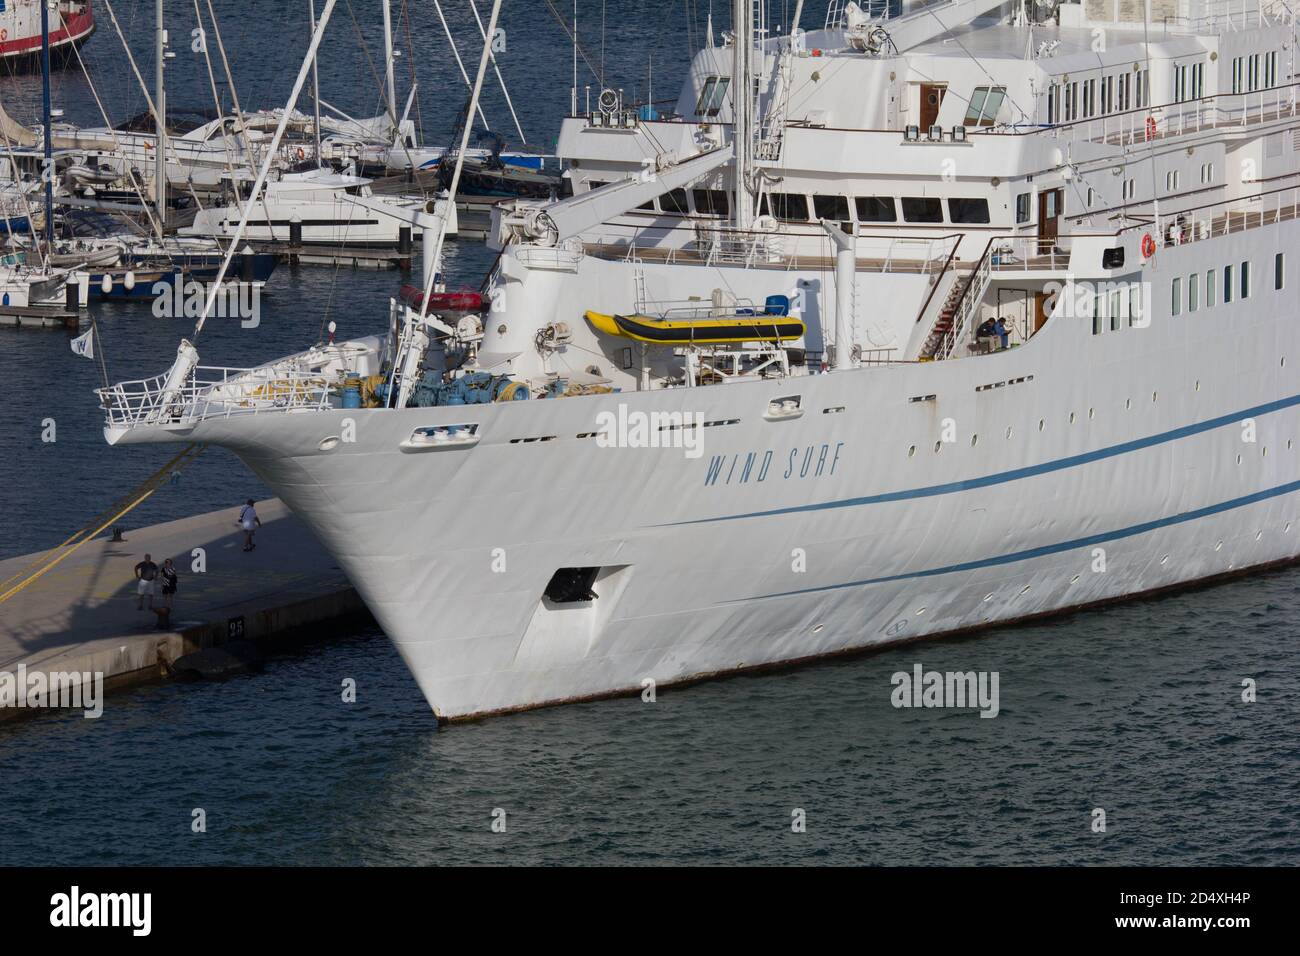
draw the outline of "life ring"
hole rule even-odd
[[[1155,138],[1157,131],[1157,124],[1156,119],[1152,116],[1147,116],[1145,127],[1146,131],[1146,138],[1149,140]]]
[[[1156,244],[1152,236],[1149,233],[1144,235],[1141,244],[1141,250],[1143,257],[1148,259],[1154,257],[1156,250]]]
[[[306,155],[305,150],[302,146],[298,146],[296,150],[296,156],[299,161],[303,161]]]
[[[0,28],[0,42],[4,42],[8,40],[8,34],[7,29]]]

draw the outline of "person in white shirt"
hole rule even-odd
[[[248,552],[256,548],[253,540],[255,530],[260,527],[261,522],[255,510],[254,501],[250,498],[240,512],[238,523],[244,532],[245,540],[243,551]]]

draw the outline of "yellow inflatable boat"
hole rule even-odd
[[[661,319],[643,315],[610,315],[587,310],[585,317],[597,331],[612,336],[624,337],[647,343],[666,345],[699,345],[798,340],[805,332],[805,325],[800,319],[784,315],[742,315],[723,317],[704,317],[681,320]]]

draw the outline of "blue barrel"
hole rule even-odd
[[[360,387],[360,380],[357,378],[350,378],[345,381],[342,396],[342,407],[346,409],[359,409],[361,406]]]

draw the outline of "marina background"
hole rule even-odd
[[[1297,675],[1300,571],[1292,569],[1160,599],[784,672],[662,691],[653,705],[635,698],[578,705],[438,729],[395,651],[374,628],[273,658],[263,674],[219,684],[146,686],[111,698],[99,721],[54,714],[0,726],[0,863],[205,864],[465,863],[1294,864],[1300,860],[1300,679]],[[100,368],[71,354],[64,332],[0,329],[0,486],[6,490],[0,558],[52,546],[167,459],[175,449],[108,448],[93,394]],[[205,364],[246,365],[305,347],[332,318],[345,338],[379,327],[398,273],[283,267],[264,291],[258,328],[214,320],[199,343]],[[655,98],[675,97],[690,49],[702,40],[707,3],[610,2],[602,5],[582,0],[582,42],[632,100],[642,98],[652,53]],[[541,3],[508,0],[503,17],[508,47],[499,59],[529,141],[548,152],[570,98],[572,47]],[[307,41],[306,5],[259,1],[216,5],[244,108],[281,106]],[[356,37],[362,33],[372,61],[382,47],[377,2],[340,2],[320,55],[322,97],[357,117],[382,110],[380,88]],[[268,493],[232,454],[212,449],[123,523],[129,528],[225,507]],[[444,142],[466,94],[430,5],[409,5],[416,54],[397,63],[401,100],[415,62],[425,143]],[[188,320],[155,318],[146,305],[95,304],[113,380],[155,374],[170,363]],[[982,721],[975,711],[893,709],[889,676],[918,662],[937,670],[995,670],[1001,675],[1001,715]],[[97,36],[81,51],[115,123],[146,108],[101,3]],[[169,108],[212,105],[201,55],[190,53],[193,5],[170,2]],[[54,102],[77,124],[100,125],[87,81],[74,68],[54,77]],[[113,4],[144,74],[152,69],[152,3]],[[453,242],[447,250],[448,288],[476,287],[492,258],[482,246]],[[40,77],[0,78],[0,100],[13,116],[30,123],[39,115]],[[463,3],[444,4],[464,57],[474,55],[476,30]],[[489,80],[484,105],[490,121],[517,146],[500,90]],[[1259,681],[1258,703],[1241,703],[1242,678]],[[341,703],[340,681],[357,679],[358,703]],[[192,808],[206,809],[208,833],[190,833]],[[792,809],[807,810],[808,833],[790,833]],[[1108,832],[1091,833],[1091,810],[1107,810]],[[58,442],[41,443],[43,419],[56,420]],[[507,811],[507,833],[491,832],[491,811]],[[728,26],[726,4],[715,5],[715,33]],[[807,4],[805,26],[820,22],[822,4]]]

